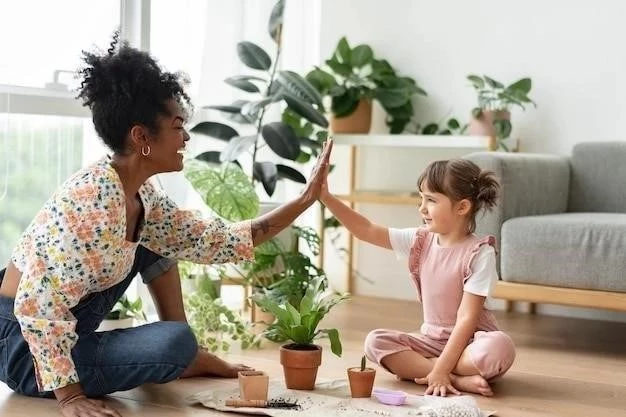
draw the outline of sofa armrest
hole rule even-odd
[[[482,168],[494,171],[500,181],[501,187],[501,195],[497,206],[492,211],[477,215],[477,233],[481,235],[490,234],[495,236],[499,245],[501,228],[503,223],[510,218],[534,215],[562,213],[567,210],[570,178],[570,165],[567,157],[551,155],[522,153],[484,152],[468,154],[465,158],[474,162]]]

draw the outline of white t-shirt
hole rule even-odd
[[[464,284],[464,291],[473,294],[481,296],[489,297],[498,279],[496,264],[496,256],[494,248],[489,245],[482,245],[478,253],[472,260],[470,267],[472,273],[466,280]],[[416,237],[417,228],[405,228],[401,229],[393,228],[389,228],[389,235],[391,246],[398,258],[408,258]]]

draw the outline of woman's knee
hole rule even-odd
[[[394,352],[398,350],[398,348],[405,345],[402,340],[402,337],[405,333],[393,330],[383,329],[377,329],[368,333],[364,342],[364,351],[367,358],[372,362],[379,363],[381,358],[390,352]]]
[[[184,368],[188,367],[197,355],[198,347],[197,341],[191,328],[187,323],[179,322],[160,322],[154,324],[160,324],[163,336],[158,350],[161,361],[165,362],[174,363]]]
[[[513,364],[516,356],[515,350],[515,346],[511,338],[505,333],[501,331],[493,331],[484,333],[475,339],[471,346],[470,351],[473,362],[480,373],[485,379],[491,379],[502,375],[508,371]]]

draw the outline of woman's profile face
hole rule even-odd
[[[150,154],[146,156],[153,166],[154,170],[158,173],[164,172],[181,171],[183,168],[183,153],[186,143],[190,137],[184,126],[186,119],[186,114],[180,104],[172,99],[167,102],[168,114],[160,114],[157,119],[158,132],[152,134],[149,142],[150,150]]]

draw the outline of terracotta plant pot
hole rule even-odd
[[[332,133],[341,133],[366,134],[370,131],[372,116],[372,103],[370,99],[365,98],[361,98],[354,112],[347,116],[338,118],[331,114],[330,123],[330,128]]]
[[[238,373],[238,377],[240,392],[240,398],[243,400],[261,400],[266,401],[268,396],[269,376],[261,371],[241,371]]]
[[[496,120],[510,120],[511,115],[509,111],[497,111],[483,110],[478,118],[472,117],[468,128],[468,132],[470,135],[495,137],[496,133],[493,123]]]
[[[280,351],[280,362],[283,366],[285,380],[287,389],[308,390],[314,390],[318,369],[321,363],[322,349],[319,345],[305,345],[289,344],[281,346]]]
[[[347,368],[347,370],[350,388],[352,398],[367,398],[371,397],[373,387],[376,373],[376,370],[371,368],[366,368],[362,372],[360,367]]]

